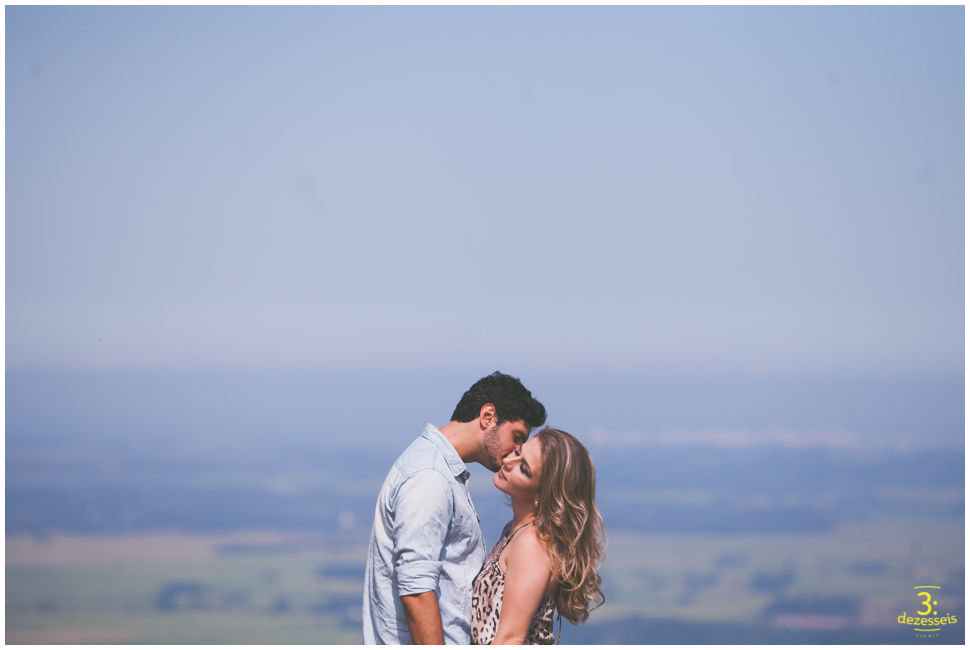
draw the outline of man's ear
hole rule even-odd
[[[497,421],[497,415],[495,407],[492,403],[486,403],[481,407],[479,421],[482,430],[486,430],[492,427]]]

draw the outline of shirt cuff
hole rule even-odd
[[[411,595],[436,590],[440,572],[441,562],[422,560],[407,563],[396,567],[398,591],[399,596]]]

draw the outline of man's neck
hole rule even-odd
[[[476,419],[470,422],[462,422],[452,421],[438,429],[453,446],[463,462],[479,462],[482,445],[480,428]]]

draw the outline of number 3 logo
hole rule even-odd
[[[925,605],[925,611],[921,610],[916,612],[916,616],[925,616],[932,611],[932,607],[931,603],[932,599],[930,593],[924,591],[918,593],[916,597],[924,597],[922,604]]]

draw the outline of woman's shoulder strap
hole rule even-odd
[[[509,533],[508,536],[510,539],[515,536],[518,532],[526,527],[535,523],[535,518],[521,524]],[[511,521],[510,523],[508,527],[511,527]]]

